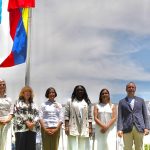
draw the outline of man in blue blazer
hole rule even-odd
[[[119,137],[123,137],[124,145],[124,150],[132,150],[133,145],[134,143],[135,150],[142,150],[143,148],[143,136],[149,134],[149,128],[147,111],[145,103],[143,99],[136,96],[135,95],[136,87],[135,83],[131,82],[129,82],[126,86],[126,88],[127,96],[123,99],[119,101],[118,110],[118,114],[117,129],[118,133],[117,131]]]

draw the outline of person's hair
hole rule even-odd
[[[24,96],[24,92],[28,91],[32,94],[31,95],[28,101],[30,102],[28,103],[32,103],[33,101],[33,97],[34,97],[32,88],[28,86],[26,86],[22,88],[19,95],[19,99],[24,101],[25,100]]]
[[[86,102],[88,105],[92,103],[91,102],[86,91],[85,87],[82,85],[77,85],[77,87],[76,85],[74,89],[71,97],[72,101],[76,98],[77,98],[76,92],[79,87],[81,87],[83,89],[84,93],[83,98]]]
[[[130,85],[128,84],[133,84],[135,87],[136,89],[136,84],[135,83],[131,81],[132,82],[127,83],[126,88],[127,90],[127,87]]]
[[[110,94],[108,90],[109,89],[104,88],[100,91],[99,98],[99,103],[103,103],[102,99],[102,95],[103,91],[107,91],[109,95],[109,97],[108,101],[109,99],[108,103],[110,103]]]
[[[5,89],[4,90],[4,94],[6,97],[6,84],[5,80],[1,79],[0,78],[0,82],[4,84]]]
[[[49,96],[49,92],[52,90],[54,90],[55,94],[55,97],[57,97],[57,93],[55,89],[53,87],[49,87],[46,91],[45,93],[45,97],[48,98]]]

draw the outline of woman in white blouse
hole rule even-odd
[[[12,113],[13,115],[12,108],[11,110],[12,106],[12,102],[10,98],[6,96],[6,84],[4,80],[0,79],[0,150],[11,150],[11,126],[10,122],[13,116]]]
[[[40,120],[41,128],[42,138],[43,150],[58,150],[59,141],[60,133],[60,128],[63,122],[63,116],[62,105],[55,100],[55,99],[57,95],[56,90],[52,87],[51,87],[46,90],[45,96],[48,100],[42,104],[40,111]]]

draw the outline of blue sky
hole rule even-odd
[[[32,17],[31,40],[31,85],[35,92],[35,98],[38,103],[40,103],[45,100],[44,95],[47,88],[51,86],[56,88],[58,95],[57,100],[62,103],[65,103],[72,93],[74,86],[78,84],[81,84],[85,86],[92,102],[97,102],[100,90],[103,88],[109,88],[111,95],[111,100],[116,103],[126,95],[125,88],[126,84],[131,81],[135,82],[137,85],[137,95],[142,97],[146,100],[150,100],[150,49],[150,24],[149,20],[150,8],[150,1],[146,0],[125,0],[88,0],[84,1],[78,0],[54,0],[42,1],[36,0],[36,7],[33,11]],[[8,85],[8,95],[15,100],[19,93],[20,89],[24,86],[25,64],[23,64],[10,68],[0,68],[0,77],[5,79]],[[0,26],[0,62],[7,56],[11,49],[12,43],[9,34],[8,14],[6,10],[7,0],[3,1],[2,23]]]

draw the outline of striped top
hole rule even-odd
[[[63,109],[61,104],[55,101],[53,101],[53,102],[49,100],[45,102],[41,105],[40,114],[40,119],[42,119],[46,128],[53,127],[57,127],[57,126],[59,122],[63,122]]]

